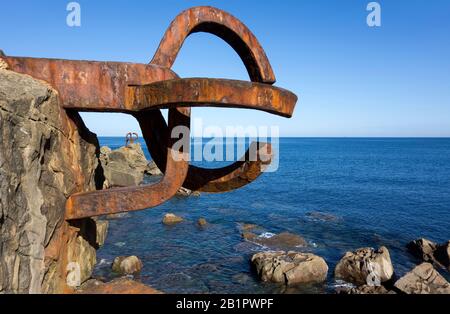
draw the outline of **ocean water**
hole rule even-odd
[[[450,240],[450,139],[330,138],[281,138],[278,171],[264,174],[254,182],[238,190],[221,194],[203,194],[199,197],[177,197],[158,207],[130,214],[123,218],[111,221],[106,245],[98,251],[98,262],[94,276],[106,280],[113,278],[110,268],[113,258],[120,255],[137,255],[144,264],[143,270],[137,279],[167,293],[332,293],[342,282],[336,282],[333,275],[335,265],[346,251],[368,246],[373,247],[385,246],[389,249],[396,276],[402,276],[419,262],[406,252],[405,245],[410,241],[423,236],[438,243]],[[242,240],[238,223],[253,223],[274,234],[287,231],[301,235],[309,244],[307,248],[298,250],[312,252],[323,257],[329,266],[328,280],[322,284],[296,286],[288,289],[280,285],[260,282],[253,271],[249,260],[253,253],[266,249]],[[186,222],[170,227],[162,225],[161,220],[166,212],[172,212],[185,218]],[[116,148],[124,144],[123,138],[100,138],[101,144]],[[205,228],[198,227],[196,221],[203,216],[210,224]],[[448,273],[442,273],[449,279]]]

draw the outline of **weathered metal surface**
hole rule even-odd
[[[171,138],[171,132],[176,126],[190,126],[190,107],[203,106],[256,109],[286,117],[291,117],[298,97],[286,90],[271,86],[275,81],[275,76],[265,53],[256,38],[244,24],[226,12],[210,7],[195,7],[182,12],[169,26],[150,65],[132,63],[66,60],[0,56],[0,63],[5,64],[11,70],[29,75],[47,82],[58,91],[62,106],[70,112],[79,111],[120,112],[131,114],[138,120],[152,158],[164,173],[162,180],[154,185],[118,188],[75,194],[68,199],[66,206],[66,220],[144,209],[156,206],[170,199],[181,186],[194,190],[209,192],[224,192],[241,187],[255,180],[270,162],[272,155],[270,144],[255,143],[241,159],[229,166],[217,169],[207,169],[193,166],[188,163],[188,152],[175,151],[172,147],[176,139]],[[194,32],[207,32],[222,38],[238,53],[247,69],[251,82],[217,79],[181,79],[170,69],[186,38]],[[159,109],[169,108],[169,125],[168,127]],[[257,152],[259,158],[251,159],[249,154]]]
[[[131,84],[145,84],[170,79],[177,78],[176,74],[169,69],[154,65],[130,63],[63,60],[55,59],[13,57],[6,56],[1,58],[7,63],[10,70],[29,75],[47,82],[58,91],[61,102],[64,108],[82,111],[121,112],[126,113],[133,110],[125,107],[125,99],[126,87]]]
[[[166,67],[171,68],[185,40],[190,34],[198,32],[205,32],[213,34],[219,37],[228,43],[239,55],[247,69],[251,80],[257,82],[272,84],[276,81],[272,68],[264,51],[259,42],[253,34],[243,23],[233,16],[223,11],[213,7],[203,6],[188,9],[181,13],[172,21],[165,34],[151,63]]]
[[[286,117],[291,117],[297,100],[297,96],[289,91],[266,84],[224,79],[194,78],[188,78],[186,79],[176,79],[157,82],[148,85],[132,86],[128,87],[127,100],[129,102],[128,107],[138,111],[153,108],[161,109],[175,107],[186,106],[193,107],[200,106],[234,108],[242,108],[255,109]]]

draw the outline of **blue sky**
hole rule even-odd
[[[287,119],[260,112],[233,109],[197,108],[193,110],[193,117],[202,117],[205,125],[278,125],[282,136],[450,136],[450,0],[411,0],[379,1],[382,9],[382,25],[378,28],[369,28],[366,23],[366,5],[371,1],[349,0],[327,0],[294,1],[256,0],[192,1],[183,0],[137,1],[109,1],[79,0],[82,11],[80,28],[71,28],[66,25],[66,5],[71,1],[59,0],[2,2],[0,12],[0,48],[9,55],[97,60],[128,61],[146,63],[150,61],[170,21],[182,10],[196,5],[212,5],[229,12],[241,20],[253,31],[265,50],[277,76],[277,85],[294,91],[300,97],[293,118]],[[234,51],[218,38],[208,34],[194,34],[188,38],[173,68],[182,77],[202,76],[249,80],[244,67]],[[117,114],[82,114],[88,126],[99,135],[123,135],[127,132],[138,130],[137,124],[129,116]]]

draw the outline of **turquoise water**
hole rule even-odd
[[[264,174],[251,184],[241,189],[223,194],[203,194],[199,197],[175,198],[156,208],[130,214],[121,219],[110,221],[110,229],[105,246],[98,251],[98,265],[94,275],[104,279],[111,279],[110,264],[116,255],[138,255],[143,262],[144,267],[139,280],[168,293],[194,293],[333,292],[337,284],[333,277],[334,267],[345,251],[367,246],[378,247],[384,244],[389,249],[397,277],[401,276],[418,262],[405,251],[405,244],[419,237],[425,237],[437,242],[450,240],[450,139],[372,139],[284,138],[280,140],[279,171]],[[330,268],[328,279],[325,284],[295,287],[286,291],[282,286],[260,283],[252,270],[249,259],[252,254],[262,248],[242,240],[238,226],[240,222],[256,224],[273,233],[288,231],[303,236],[309,243],[307,250],[324,257]],[[162,217],[168,211],[184,217],[186,221],[175,226],[168,227],[161,224]],[[124,144],[123,138],[100,138],[101,144],[116,148]],[[199,217],[205,217],[210,224],[205,228],[200,228],[195,224]]]

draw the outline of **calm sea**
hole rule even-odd
[[[346,251],[369,246],[388,246],[397,276],[401,276],[418,262],[405,251],[405,244],[422,236],[440,243],[450,239],[450,139],[332,138],[282,138],[280,142],[279,171],[264,174],[251,184],[238,190],[222,194],[203,194],[199,197],[175,198],[156,208],[130,214],[124,218],[111,221],[106,245],[98,251],[98,265],[94,275],[105,280],[111,279],[110,264],[115,257],[121,255],[137,255],[143,261],[144,267],[139,279],[143,282],[168,293],[222,293],[333,292],[341,283],[334,280],[333,273],[335,265]],[[287,231],[303,236],[309,243],[307,250],[324,257],[330,269],[326,284],[295,287],[287,290],[277,285],[260,283],[252,271],[249,259],[253,253],[264,249],[251,243],[243,242],[238,227],[241,222],[257,224],[272,233]],[[186,222],[170,227],[162,225],[161,220],[167,211],[185,217]],[[101,144],[116,148],[124,144],[123,138],[100,138]],[[203,230],[196,226],[196,222],[202,216],[211,224]]]

